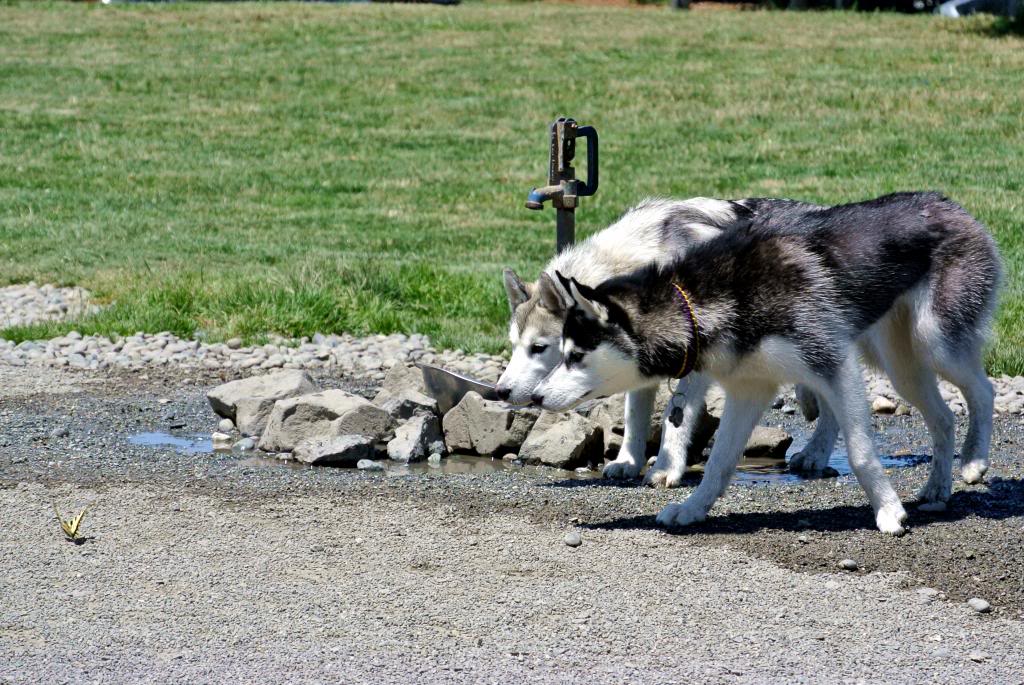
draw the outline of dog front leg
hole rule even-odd
[[[732,388],[726,388],[726,402],[720,427],[700,484],[685,502],[667,505],[658,516],[656,521],[665,526],[684,526],[704,520],[713,505],[727,487],[742,455],[745,446],[756,424],[774,397],[776,387],[768,384],[745,383],[739,392]]]
[[[646,460],[646,446],[650,431],[650,422],[656,395],[656,387],[649,387],[626,393],[625,408],[625,427],[622,447],[616,459],[603,467],[603,475],[608,478],[632,479],[638,476]]]
[[[687,378],[680,379],[664,413],[664,422],[660,447],[657,459],[654,465],[645,475],[645,484],[655,487],[661,486],[671,488],[679,485],[686,469],[688,450],[705,409],[705,397],[711,380],[704,374],[695,373]]]

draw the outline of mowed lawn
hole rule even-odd
[[[553,212],[530,212],[522,206],[528,189],[545,181],[548,122],[562,113],[597,127],[602,138],[601,190],[577,212],[581,233],[597,230],[645,195],[784,196],[828,203],[862,199],[897,190],[939,188],[984,221],[999,238],[1009,273],[988,364],[992,372],[1024,373],[1024,39],[999,33],[992,19],[953,21],[928,16],[599,8],[537,4],[457,6],[254,4],[93,6],[88,4],[0,4],[0,284],[31,280],[81,284],[113,306],[89,321],[0,331],[7,338],[47,337],[68,328],[113,334],[166,330],[216,339],[277,333],[420,331],[442,346],[495,350],[503,347],[507,312],[499,274],[505,265],[534,276],[553,250]]]

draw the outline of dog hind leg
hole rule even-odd
[[[695,373],[687,378],[679,380],[676,389],[667,406],[663,418],[662,438],[656,462],[648,471],[645,477],[645,484],[655,487],[662,486],[669,488],[678,486],[686,470],[689,447],[705,407],[705,397],[711,380],[704,374]]]
[[[902,527],[907,515],[897,494],[893,488],[876,453],[871,428],[870,414],[866,399],[863,381],[855,351],[851,345],[845,363],[838,369],[834,379],[818,388],[819,393],[834,412],[839,422],[846,442],[851,469],[867,495],[874,512],[877,526],[882,532],[901,536],[906,530]]]
[[[659,523],[666,526],[683,526],[704,520],[713,505],[727,487],[754,427],[774,397],[776,385],[744,383],[742,394],[731,388],[726,388],[726,402],[720,427],[700,484],[684,502],[667,505],[657,517]]]
[[[989,453],[992,431],[994,404],[994,394],[992,386],[982,365],[980,355],[964,355],[965,358],[948,361],[939,359],[940,373],[960,389],[964,396],[969,414],[968,430],[961,449],[961,473],[965,482],[973,484],[981,481],[989,467]]]
[[[656,388],[643,388],[626,394],[625,409],[625,428],[622,447],[616,459],[603,467],[603,475],[607,478],[630,479],[637,477],[646,461],[646,446],[650,431],[650,422],[657,391]]]

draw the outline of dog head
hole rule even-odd
[[[528,404],[535,388],[561,360],[560,343],[564,320],[570,301],[568,293],[547,274],[543,272],[536,283],[525,284],[513,270],[505,269],[504,281],[512,316],[509,329],[509,339],[513,346],[513,355],[495,387],[499,398],[513,404]]]
[[[572,279],[566,279],[559,274],[560,285],[570,295],[561,336],[560,357],[550,373],[533,391],[532,400],[547,410],[562,411],[570,409],[587,400],[631,390],[650,384],[651,380],[641,372],[627,307],[601,287],[596,289],[585,286]]]

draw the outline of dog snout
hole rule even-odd
[[[536,393],[531,394],[531,399],[532,403],[539,406],[543,404],[544,396]]]
[[[512,389],[509,387],[497,386],[495,389],[495,393],[499,399],[503,401],[507,401],[511,395]]]

